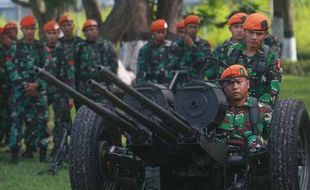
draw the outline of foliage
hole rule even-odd
[[[302,60],[298,62],[284,62],[280,63],[282,64],[283,72],[286,74],[301,76],[310,76],[310,60]]]

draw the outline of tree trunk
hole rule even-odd
[[[283,4],[284,10],[283,8],[284,27],[284,32],[283,49],[282,58],[288,60],[293,61],[297,61],[297,57],[296,40],[294,36],[293,29],[292,9],[291,4],[291,0],[283,0]]]

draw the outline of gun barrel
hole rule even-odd
[[[53,85],[76,100],[80,102],[88,107],[99,115],[105,118],[113,123],[117,123],[120,128],[121,128],[130,134],[135,137],[139,135],[140,134],[140,130],[136,127],[116,114],[107,109],[95,102],[91,100],[85,96],[64,83],[46,71],[40,68],[35,68],[35,72],[37,73],[39,77],[48,83]]]
[[[193,128],[192,128],[178,118],[173,115],[163,108],[159,106],[155,103],[143,95],[135,89],[130,87],[122,81],[115,75],[110,71],[102,66],[100,66],[96,69],[102,74],[103,78],[106,82],[110,82],[113,83],[120,88],[130,95],[134,97],[140,102],[147,106],[149,110],[153,112],[166,123],[168,123],[170,128],[172,128],[174,131],[182,133],[184,135],[188,135],[192,134],[193,130]]]
[[[148,129],[152,132],[157,132],[160,137],[164,139],[169,141],[177,139],[176,138],[176,136],[161,126],[157,123],[153,121],[149,118],[140,113],[121,100],[121,99],[116,96],[107,89],[99,84],[99,83],[93,80],[89,80],[88,83],[89,87],[93,90],[102,95],[115,104],[115,105],[140,122]]]

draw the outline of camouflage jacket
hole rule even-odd
[[[62,47],[61,48],[59,43],[57,44],[55,48],[49,48],[45,42],[44,47],[44,61],[45,59],[44,65],[44,69],[66,84],[74,88],[75,83],[74,82],[74,76],[75,78],[74,71],[74,64],[66,59],[65,53],[66,53],[64,49]],[[54,96],[61,95],[56,98],[66,97],[65,95],[58,90],[53,86],[48,87],[48,96],[50,100],[51,100]]]
[[[44,67],[43,49],[44,51],[43,44],[35,40],[33,43],[29,44],[24,43],[22,39],[16,43],[16,51],[15,55],[12,60],[6,62],[6,67],[8,74],[9,81],[13,91],[18,89],[22,89],[24,83],[34,82],[38,83],[39,87],[39,91],[46,91],[46,83],[41,79],[37,75],[34,71],[34,66],[40,67]]]
[[[281,46],[280,42],[279,41],[275,36],[269,35],[268,35],[267,39],[266,37],[263,43],[265,44],[277,54],[280,59],[282,49]]]
[[[94,94],[88,87],[87,80],[93,79],[99,82],[103,82],[101,78],[96,71],[97,66],[101,65],[107,68],[113,72],[116,73],[117,68],[118,64],[118,60],[116,52],[111,42],[104,40],[98,40],[94,43],[86,41],[82,42],[77,46],[77,50],[75,53],[75,74],[76,88],[85,95],[91,98]]]
[[[9,49],[3,48],[5,47],[0,46],[0,97],[9,97],[10,89],[11,88],[9,84],[8,75],[5,65],[7,61],[11,61],[13,58],[15,54],[16,50],[16,44],[12,44],[10,48]],[[6,99],[5,101],[7,101]]]
[[[237,108],[230,105],[228,107],[225,118],[221,125],[218,127],[219,131],[227,137],[226,142],[230,143],[231,142],[238,142],[241,144],[246,144],[250,145],[256,140],[257,136],[259,136],[266,140],[267,140],[269,136],[271,119],[272,115],[272,111],[271,107],[263,103],[259,102],[257,104],[257,99],[252,97],[248,97],[243,106]],[[254,127],[250,119],[250,109],[258,105],[260,111],[256,113],[259,114],[259,121],[256,127]]]
[[[188,46],[185,42],[183,37],[177,40],[177,41],[173,43],[169,54],[169,61],[172,66],[172,69],[177,70],[184,70],[188,71],[192,78],[196,78],[196,79],[201,77],[201,71],[203,70],[207,70],[212,66],[213,62],[213,58],[211,53],[210,44],[208,41],[201,39],[197,37],[194,41],[194,45],[192,48]]]
[[[140,82],[148,81],[161,84],[169,83],[173,76],[171,68],[169,68],[168,61],[168,57],[167,53],[169,46],[169,42],[165,41],[165,43],[160,45],[155,44],[153,40],[151,40],[142,47],[141,48],[139,52],[137,63],[137,81]]]
[[[79,37],[78,36],[74,36],[73,38],[68,40],[63,37],[61,38],[59,38],[59,48],[63,49],[64,51],[64,59],[67,60],[69,65],[74,65],[75,62],[74,57],[74,53],[77,48],[77,47],[79,43],[80,43],[84,41]]]
[[[251,96],[258,98],[263,102],[272,105],[277,97],[279,93],[280,89],[280,84],[282,76],[282,71],[280,63],[278,58],[276,54],[267,46],[263,43],[261,48],[254,56],[248,57],[246,54],[246,48],[244,43],[237,43],[229,46],[226,58],[222,60],[220,67],[220,75],[223,70],[231,65],[236,64],[240,64],[244,65],[247,69],[249,75],[250,83],[250,87],[249,91]]]

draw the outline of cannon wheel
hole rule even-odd
[[[272,190],[288,189],[293,190],[303,190],[310,189],[310,125],[308,113],[303,102],[299,100],[291,99],[286,99],[278,102],[275,106],[271,126],[271,131],[269,143],[270,151],[270,164],[271,186]]]
[[[107,173],[109,170],[109,163],[104,159],[107,151],[111,145],[121,146],[121,136],[119,130],[103,121],[104,119],[85,106],[82,106],[79,110],[73,123],[72,130],[70,151],[69,158],[70,160],[69,167],[71,186],[75,190],[102,190],[100,189],[109,190],[118,189],[118,185],[114,181],[110,179]]]

